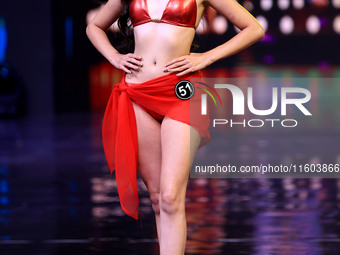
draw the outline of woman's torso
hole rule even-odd
[[[138,56],[142,57],[143,66],[137,71],[131,70],[131,74],[126,74],[125,78],[126,82],[137,83],[143,82],[166,74],[163,70],[166,63],[175,58],[189,54],[191,46],[195,33],[195,28],[170,24],[166,23],[147,22],[134,27],[135,48],[134,53]],[[170,2],[167,0],[147,0],[148,14],[153,19],[162,17],[165,7]],[[197,27],[204,9],[203,2],[205,0],[196,0],[196,6],[197,6],[195,27]],[[159,4],[155,5],[156,1],[159,1]]]

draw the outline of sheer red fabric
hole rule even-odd
[[[133,218],[138,219],[138,207],[139,201],[137,187],[137,167],[138,145],[136,120],[132,100],[156,119],[160,120],[167,116],[173,119],[183,122],[196,128],[202,137],[199,148],[206,144],[210,141],[210,134],[208,129],[210,120],[208,115],[201,115],[200,108],[201,103],[200,98],[203,91],[195,87],[195,92],[193,97],[187,100],[183,100],[178,98],[175,93],[175,85],[182,80],[189,80],[194,77],[202,77],[201,71],[179,77],[174,73],[158,77],[142,83],[132,84],[125,83],[125,76],[122,78],[120,83],[114,85],[105,111],[102,126],[102,138],[105,155],[111,174],[116,170],[116,179],[118,192],[122,209]]]
[[[130,3],[129,10],[129,15],[132,22],[133,26],[135,26],[149,22],[161,22],[180,26],[191,27],[195,28],[196,19],[197,13],[197,5],[196,0],[169,0],[162,15],[159,19],[153,19],[149,16],[148,9],[147,0],[134,0]]]

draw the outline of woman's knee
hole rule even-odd
[[[160,209],[167,214],[174,214],[182,212],[184,212],[185,203],[185,199],[176,192],[162,192],[160,196],[161,201],[160,202]]]
[[[159,202],[160,198],[160,193],[158,192],[152,192],[151,194],[150,192],[150,197],[152,205],[153,211],[156,213],[154,214],[159,214],[160,212]]]

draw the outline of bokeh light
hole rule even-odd
[[[332,3],[335,8],[340,8],[340,0],[333,0]]]
[[[302,9],[304,6],[304,0],[293,0],[292,4],[295,9]]]
[[[254,6],[252,2],[250,1],[244,1],[243,6],[244,8],[251,12],[254,8]]]
[[[306,22],[306,27],[307,31],[311,34],[316,34],[320,31],[321,25],[320,21],[318,17],[314,15],[309,16]]]
[[[214,31],[218,34],[223,34],[227,31],[228,27],[228,23],[225,17],[220,15],[219,15],[214,19],[213,23]]]
[[[289,4],[290,4],[289,0],[278,0],[277,5],[278,3],[278,7],[282,10],[285,10],[289,8]]]
[[[265,31],[267,31],[268,27],[268,22],[266,18],[264,16],[260,15],[256,17],[256,18],[260,24],[261,24]]]
[[[292,33],[294,29],[294,22],[292,18],[290,16],[286,15],[282,17],[279,23],[279,27],[281,32],[282,33],[287,35]]]
[[[267,11],[271,9],[273,5],[273,1],[271,0],[261,0],[260,3],[261,8],[265,11]]]
[[[333,27],[334,31],[338,34],[340,34],[340,15],[337,15],[334,20],[333,23]]]

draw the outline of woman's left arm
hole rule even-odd
[[[191,53],[188,55],[177,58],[172,60],[165,65],[164,72],[178,72],[178,76],[199,70],[204,68],[216,61],[232,55],[248,47],[264,37],[264,29],[256,19],[243,7],[235,0],[207,0],[208,4],[221,14],[223,15],[241,31],[225,43],[218,46],[204,53]]]

